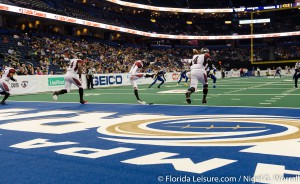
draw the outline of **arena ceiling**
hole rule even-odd
[[[190,8],[194,9],[199,8],[221,8],[238,7],[242,6],[249,7],[260,6],[264,6],[278,4],[292,3],[296,1],[292,0],[208,0],[157,0],[122,0],[124,1],[141,4],[145,4],[148,5],[165,7],[184,8]]]

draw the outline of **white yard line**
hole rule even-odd
[[[208,108],[213,107],[226,108],[230,107],[237,108],[253,108],[266,109],[264,108],[273,109],[295,109],[300,110],[300,108],[298,107],[269,107],[251,106],[235,106],[237,105],[231,106],[226,106],[210,105],[208,104],[206,105]],[[10,102],[19,103],[42,103],[53,104],[57,103],[74,104],[78,104],[78,102],[62,102],[54,101],[56,102],[50,101],[30,101],[32,100],[25,101],[21,101],[9,100]],[[105,103],[93,102],[89,102],[89,104],[109,104],[116,105],[114,104],[128,105],[139,106],[142,104],[137,104],[131,103],[133,104],[123,103]],[[182,102],[185,103],[184,105],[182,104],[154,104],[157,106],[173,106],[184,107],[186,106],[186,101]],[[192,106],[199,107],[199,104],[189,104],[189,106]],[[268,103],[266,104],[270,104],[272,103]]]
[[[256,85],[245,88],[244,88],[237,90],[226,92],[224,92],[228,94],[229,93],[233,93],[242,91],[250,89],[255,89],[262,86],[269,85],[275,82],[266,82],[268,83],[259,84],[261,85]]]
[[[93,93],[95,94],[84,94],[84,96],[100,96],[102,94],[96,93],[97,94]]]
[[[221,95],[228,96],[266,96],[283,95],[300,96],[300,94],[225,94],[221,93],[223,94],[209,94],[207,95],[223,96]],[[99,93],[100,95],[111,94],[120,94],[131,95],[134,93]],[[181,95],[185,93],[165,93],[163,94],[158,94],[161,95],[167,94],[170,95]],[[151,93],[141,92],[141,94],[153,95],[157,95],[157,93]],[[202,97],[202,93],[193,93],[193,95],[201,95]],[[74,95],[74,94],[78,95],[78,93],[69,93],[66,95],[70,94]]]
[[[284,96],[276,96],[275,94],[275,99],[274,97],[270,99],[272,100],[264,100],[267,102],[276,102],[278,100],[282,100],[280,99],[286,97]],[[296,90],[294,89],[290,89],[285,91],[282,93],[287,93],[285,94],[290,96],[291,95],[295,95],[293,94],[289,94],[294,91]],[[262,104],[261,102],[260,104]]]

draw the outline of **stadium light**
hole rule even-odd
[[[246,20],[241,20],[240,19],[239,24],[248,24],[263,23],[270,23],[270,18],[266,19],[260,19]]]
[[[233,12],[233,8],[229,8],[213,9],[209,8],[205,9],[201,9],[183,8],[161,7],[148,5],[129,2],[122,0],[106,0],[106,1],[117,4],[123,6],[143,9],[155,11],[175,12],[184,13],[231,13]],[[300,6],[300,2],[296,3],[289,3],[276,5],[270,6],[247,7],[234,8],[234,11],[237,12],[265,10],[277,9],[295,7]]]

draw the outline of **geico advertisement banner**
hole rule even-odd
[[[131,85],[130,80],[127,73],[124,73],[120,74],[98,74],[94,75],[94,81],[93,79],[94,86],[95,88],[111,86],[118,86]],[[151,78],[146,78],[142,77],[136,81],[139,84],[149,84],[153,82],[153,79]]]
[[[95,74],[94,77],[93,81],[94,87],[114,86],[118,86],[123,85],[126,83],[127,79],[127,75],[121,74],[106,74],[108,75],[102,74]]]
[[[94,75],[94,80],[93,80],[95,88],[111,86],[118,86],[127,85],[131,85],[128,73],[123,73],[121,74],[98,74]],[[166,82],[176,82],[179,80],[180,74],[179,72],[176,72],[172,73],[167,73],[165,74]],[[150,78],[152,77],[148,78],[142,77],[141,78],[137,80],[137,84],[142,84],[140,85],[146,84],[150,84],[156,79]]]
[[[32,76],[15,76],[17,82],[10,81],[10,84],[9,84],[12,95],[21,94],[31,94],[43,92],[51,92],[57,90],[64,89],[65,83],[64,79],[64,75],[36,75]],[[112,86],[120,86],[131,85],[127,72],[122,74],[98,74],[94,75],[93,83],[95,88],[98,88]],[[165,73],[166,82],[177,82],[180,77],[180,72],[175,72],[171,73]],[[138,85],[150,84],[155,80],[152,78],[146,78],[143,77],[137,80]],[[227,77],[239,77],[239,70],[234,72],[227,72]],[[82,85],[85,90],[87,87],[87,83],[86,78],[83,74],[82,79]],[[76,85],[72,85],[72,89],[77,89]],[[217,73],[217,77],[221,77],[218,71]],[[188,71],[187,76],[190,77],[190,73]],[[266,73],[262,71],[262,76]],[[284,73],[286,72],[281,72]]]

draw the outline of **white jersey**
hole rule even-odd
[[[300,63],[298,61],[295,65],[295,69],[300,69]]]
[[[281,70],[281,67],[278,67],[276,70],[276,72],[279,72],[277,73],[281,72],[282,68]]]
[[[4,73],[2,75],[1,80],[9,81],[10,79],[10,75],[8,74],[12,73],[16,73],[15,72],[14,68],[8,67],[7,66],[4,70]]]
[[[1,78],[0,79],[0,87],[1,91],[9,93],[10,91],[10,87],[9,80],[11,80],[15,81],[16,80],[10,77],[10,73],[15,73],[15,69],[8,67],[7,66],[4,70],[4,72]]]
[[[78,73],[78,65],[79,63],[83,63],[83,61],[79,59],[71,59],[69,63],[69,65],[67,69],[68,74],[69,73],[76,74]]]
[[[208,65],[207,61],[205,60],[208,58],[210,58],[210,55],[207,53],[205,54],[194,55],[192,60],[191,61],[190,66],[191,64],[191,70],[197,69],[198,70],[206,70],[206,69]]]
[[[131,68],[129,72],[129,77],[133,75],[136,75],[138,72],[143,66],[143,65],[142,61],[139,60],[135,62]]]
[[[145,76],[141,73],[138,73],[139,71],[143,66],[143,62],[139,60],[135,62],[131,68],[131,71],[130,69],[129,74],[130,82],[134,89],[138,89],[137,82],[137,80],[141,78],[143,76]]]

